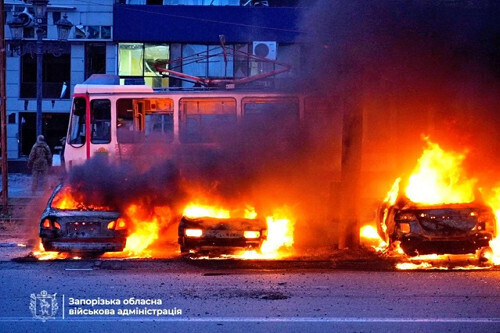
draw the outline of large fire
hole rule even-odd
[[[292,215],[288,209],[286,207],[275,210],[272,215],[266,217],[267,231],[267,237],[264,241],[259,251],[243,251],[233,256],[225,256],[228,257],[246,259],[275,259],[287,257],[293,254],[293,246],[294,240],[293,236],[294,228],[294,222],[288,217]],[[196,202],[191,202],[184,210],[183,215],[190,217],[210,217],[224,219],[235,217],[242,217],[248,219],[255,219],[258,215],[254,207],[250,205],[246,205],[244,209],[240,209],[230,210],[225,208],[201,204]]]
[[[474,191],[477,180],[472,178],[466,178],[462,163],[467,155],[450,151],[444,151],[438,144],[427,141],[428,147],[424,150],[423,154],[418,161],[417,167],[409,178],[409,183],[406,189],[406,196],[412,201],[416,203],[435,204],[464,203],[474,202]]]
[[[163,253],[153,252],[153,248],[156,242],[160,241],[162,231],[172,224],[175,219],[175,214],[169,206],[155,206],[136,204],[128,206],[117,221],[121,225],[126,225],[128,232],[125,249],[121,252],[113,252],[105,253],[103,257],[111,258],[115,257],[138,258],[146,258],[155,256],[165,256],[165,250]],[[292,254],[294,223],[290,218],[292,214],[285,208],[274,211],[272,215],[266,217],[267,229],[267,237],[259,251],[244,251],[232,257],[246,259],[271,259],[282,258]],[[185,208],[182,214],[191,217],[211,217],[223,219],[234,217],[243,217],[247,219],[255,219],[258,215],[254,207],[249,205],[244,205],[242,209],[230,210],[220,207],[191,202]],[[52,207],[57,209],[80,210],[111,210],[110,208],[93,205],[84,205],[76,190],[70,187],[64,187],[53,200]],[[41,244],[33,253],[40,260],[74,258],[69,254],[45,251]],[[174,251],[169,256],[178,253],[178,248]]]
[[[475,199],[477,179],[468,177],[462,164],[466,157],[466,152],[460,153],[444,150],[437,144],[426,138],[427,146],[412,173],[408,178],[407,186],[403,188],[401,178],[397,179],[388,193],[384,201],[389,205],[393,205],[403,190],[405,196],[414,203],[426,205],[472,203]],[[432,264],[441,260],[450,259],[445,255],[432,254],[432,255],[422,255],[410,258],[412,262],[401,263],[397,265],[397,269],[425,269],[429,268],[444,269],[444,266]],[[378,251],[388,251],[387,244],[378,235],[375,229],[370,225],[365,225],[360,232],[360,237],[364,243],[369,244]],[[499,230],[500,212],[500,188],[493,190],[494,194],[486,201],[495,211],[497,223],[496,229]],[[500,264],[500,238],[498,236],[489,243],[494,253],[493,264]],[[396,253],[404,253],[395,243],[390,250]],[[472,265],[466,265],[461,269],[474,269],[480,266]],[[387,210],[382,214],[387,214]]]

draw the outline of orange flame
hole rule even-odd
[[[70,187],[63,187],[57,194],[54,198],[52,203],[52,207],[57,209],[80,210],[98,210],[109,211],[113,210],[110,207],[90,204],[84,204],[82,199],[77,197],[79,197],[77,191],[76,191]]]
[[[465,158],[465,154],[444,151],[439,145],[431,142],[427,139],[428,146],[419,159],[417,166],[409,179],[409,184],[406,189],[406,195],[412,201],[417,203],[434,204],[466,203],[474,201],[474,190],[476,183],[476,179],[464,177],[465,173],[462,167],[462,163]]]
[[[151,247],[159,238],[160,229],[164,226],[168,225],[172,218],[172,213],[170,207],[164,206],[154,207],[152,212],[148,209],[137,204],[133,204],[125,210],[125,219],[128,221],[129,233],[123,253],[128,256],[137,257],[152,257],[152,252]]]
[[[375,250],[380,251],[384,250],[387,247],[387,243],[383,240],[380,237],[376,229],[376,228],[371,225],[364,225],[360,230],[360,237],[361,241],[369,246],[373,247]]]
[[[230,218],[231,215],[229,210],[221,208],[214,207],[207,205],[202,205],[197,203],[191,202],[193,203],[188,204],[184,210],[183,214],[188,217],[195,218],[201,217],[224,218]]]
[[[67,188],[64,188],[57,194],[52,203],[52,207],[58,209],[77,209],[78,207],[78,203],[74,198],[69,187],[65,187]]]
[[[293,233],[294,231],[294,223],[286,216],[288,215],[281,210],[271,216],[267,217],[266,220],[268,228],[268,234],[267,238],[262,245],[261,250],[262,254],[266,257],[282,257],[292,253],[294,241]]]
[[[40,241],[36,247],[34,248],[32,253],[38,260],[43,261],[49,260],[66,259],[81,259],[80,257],[72,255],[68,253],[63,253],[55,251],[45,251],[44,247],[41,241]]]

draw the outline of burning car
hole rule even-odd
[[[493,253],[489,243],[496,235],[496,218],[493,209],[483,201],[482,196],[477,186],[477,179],[467,176],[463,162],[466,156],[466,152],[462,153],[442,149],[439,145],[425,138],[427,145],[410,176],[397,179],[388,193],[377,214],[377,231],[384,241],[390,245],[395,245],[399,244],[404,253],[411,257],[430,254],[443,255],[467,255],[476,254],[481,262],[490,261]]]
[[[399,241],[402,250],[409,256],[413,256],[429,254],[478,254],[480,259],[486,261],[486,257],[491,250],[488,244],[495,234],[496,219],[492,209],[488,206],[479,202],[433,205],[416,203],[401,195],[392,205],[385,202],[378,211],[378,233],[389,245]]]
[[[227,218],[205,217],[193,217],[183,216],[179,224],[178,233],[178,240],[182,254],[209,252],[217,252],[230,253],[236,250],[247,249],[259,249],[267,236],[267,227],[266,222],[260,219],[244,218]]]
[[[71,193],[71,188],[61,184],[55,188],[41,217],[39,233],[43,246],[46,251],[55,251],[88,254],[100,254],[110,251],[122,251],[126,245],[127,231],[126,224],[118,212],[108,207],[102,207],[90,205],[86,206],[74,199]]]

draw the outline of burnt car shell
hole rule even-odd
[[[264,220],[256,219],[232,218],[218,218],[206,217],[194,218],[183,216],[179,224],[178,233],[178,241],[180,245],[181,253],[196,253],[205,252],[221,254],[222,253],[231,253],[237,250],[245,249],[259,249],[267,235],[267,226]],[[187,234],[187,230],[200,230],[200,234],[193,237]],[[258,237],[245,238],[245,232],[258,232]]]
[[[392,206],[383,206],[379,212],[379,232],[384,239],[390,243],[399,241],[402,249],[407,255],[412,256],[428,254],[475,254],[477,251],[488,247],[490,241],[496,233],[496,222],[494,213],[490,207],[478,202],[459,204],[425,205],[416,204],[410,201],[402,201]]]
[[[55,198],[62,189],[64,185],[58,185],[49,199],[46,207],[40,219],[40,235],[45,251],[55,251],[88,254],[98,254],[106,252],[122,251],[125,246],[127,234],[126,229],[116,230],[113,228],[108,228],[111,222],[115,221],[115,226],[120,215],[118,212],[105,210],[90,210],[60,209],[52,207]]]

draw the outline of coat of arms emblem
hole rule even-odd
[[[33,318],[39,319],[44,322],[49,319],[55,319],[55,316],[58,310],[58,306],[56,297],[56,293],[50,295],[46,290],[42,290],[39,294],[31,294],[30,298],[31,298],[29,307],[33,315]]]

